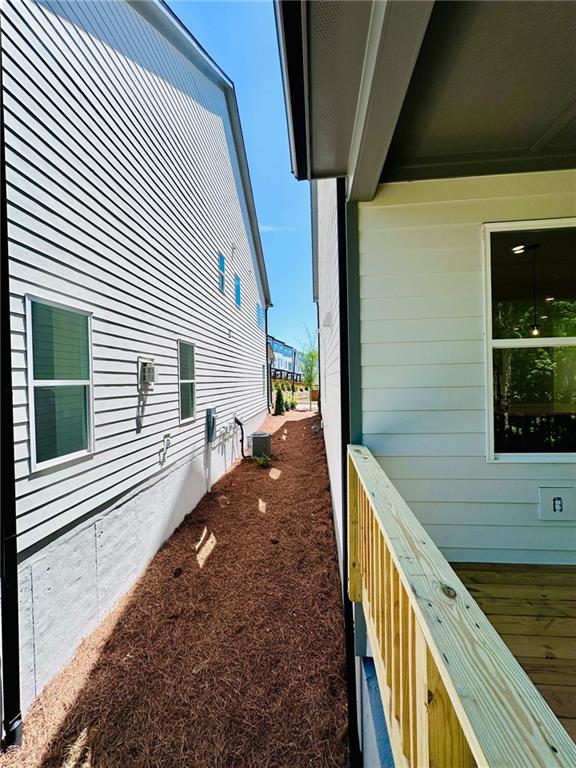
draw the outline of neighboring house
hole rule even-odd
[[[168,536],[240,454],[238,417],[248,434],[258,427],[268,407],[266,317],[270,297],[233,85],[162,2],[10,0],[2,6],[2,67],[7,213],[3,258],[9,257],[14,429],[16,540],[19,576],[21,689],[24,710],[71,657],[77,645],[133,583]],[[16,632],[10,574],[3,580],[4,642],[5,719],[13,718],[16,655],[7,645]],[[7,475],[3,483],[3,532],[10,536],[12,488]],[[4,566],[10,562],[13,537],[3,547]],[[3,434],[7,434],[8,415],[3,411]]]
[[[284,379],[288,381],[301,382],[302,378],[302,354],[293,347],[277,339],[272,336],[268,335],[268,340],[274,355],[274,359],[271,366],[271,377],[277,379]]]
[[[571,735],[576,738],[576,675],[573,662],[576,566],[576,3],[406,2],[319,2],[276,2],[276,7],[294,175],[312,181],[314,298],[319,309],[322,414],[341,565],[354,606],[354,620],[347,602],[348,631],[354,635],[360,686],[359,739],[368,765],[384,764],[386,752],[367,691],[375,688],[364,657],[373,657],[396,765],[512,765],[571,765],[576,764],[576,749],[447,562],[480,564],[470,577],[462,564],[455,567],[507,643]],[[445,705],[443,716],[429,706],[436,683],[440,679]],[[526,732],[505,704],[505,699],[521,702]],[[456,601],[457,624],[453,625],[438,593]],[[482,650],[469,654],[476,630],[482,634]],[[446,730],[452,735],[442,746],[433,736]],[[488,731],[503,735],[489,745]],[[441,626],[450,626],[449,636],[440,638]],[[348,442],[365,447],[347,452]]]

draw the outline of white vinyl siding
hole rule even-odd
[[[338,254],[337,197],[337,180],[322,180],[316,182],[318,214],[317,251],[318,269],[319,343],[320,359],[320,390],[324,438],[330,479],[336,536],[341,568],[343,547],[342,512],[341,414],[340,391],[340,327],[339,304]]]
[[[486,376],[483,273],[483,228],[486,223],[571,217],[576,213],[576,171],[479,177],[381,185],[373,202],[359,205],[360,284],[363,438],[447,557],[454,560],[549,562],[574,562],[576,523],[548,522],[538,520],[538,487],[576,484],[575,464],[552,462],[490,464],[486,455]]]
[[[234,269],[242,279],[244,296],[252,307],[263,300],[226,99],[221,86],[172,45],[133,6],[125,2],[46,3],[5,2],[3,9],[4,96],[10,254],[17,506],[19,550],[27,550],[152,478],[161,470],[158,457],[165,433],[173,431],[164,469],[202,456],[205,446],[203,418],[179,426],[177,339],[194,338],[196,363],[196,412],[217,406],[219,425],[231,424],[236,413],[243,421],[266,411],[266,397],[261,392],[260,367],[265,360],[265,336],[250,313],[237,312],[232,299],[218,291],[213,254],[234,249]],[[89,462],[62,465],[56,472],[31,474],[31,462],[24,295],[29,294],[64,305],[71,298],[92,314],[94,453]],[[138,409],[137,357],[154,358],[158,379],[145,401],[140,431],[135,428]]]

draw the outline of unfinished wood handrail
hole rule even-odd
[[[348,589],[350,599],[363,607],[396,766],[416,768],[468,768],[474,766],[496,768],[575,768],[576,746],[521,667],[368,449],[362,446],[348,446],[348,546],[349,556]]]

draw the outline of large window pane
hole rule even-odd
[[[183,342],[179,342],[179,378],[182,380],[189,380],[194,379],[194,346]]]
[[[527,230],[496,232],[491,233],[492,324],[494,339],[518,339],[534,337],[576,337],[576,227],[564,227],[539,230]]]
[[[576,452],[576,347],[524,347],[511,349],[493,349],[493,362],[494,432],[496,453],[545,453]]]
[[[194,383],[190,382],[191,383],[180,383],[180,418],[183,420],[192,418],[194,414]]]
[[[87,380],[89,376],[89,349],[88,316],[37,302],[32,302],[33,356],[34,376],[35,380]]]
[[[88,441],[87,386],[70,386],[44,387],[40,386],[34,389],[36,461],[41,462],[87,449]]]

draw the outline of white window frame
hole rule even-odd
[[[77,306],[54,301],[40,296],[27,294],[25,298],[27,374],[27,390],[29,414],[29,427],[30,463],[31,473],[51,468],[93,455],[95,451],[94,420],[93,348],[92,339],[92,321],[93,313]],[[85,380],[50,380],[42,379],[36,380],[34,376],[32,303],[38,303],[86,316],[88,320],[88,336],[89,378]],[[87,433],[88,445],[86,449],[38,462],[36,458],[36,421],[34,392],[36,387],[43,387],[57,386],[87,386]]]
[[[196,419],[196,394],[197,390],[196,385],[196,344],[188,339],[180,338],[177,341],[177,368],[178,390],[178,408],[179,424],[186,424],[190,423]],[[180,379],[180,345],[181,343],[189,345],[193,348],[194,368],[194,379]],[[180,385],[183,383],[193,383],[193,411],[192,416],[186,418],[182,418],[181,413],[181,396]]]
[[[483,267],[484,281],[485,349],[486,433],[486,454],[488,463],[569,463],[576,462],[576,453],[496,453],[494,449],[493,367],[493,350],[499,348],[523,348],[576,346],[576,337],[543,337],[520,339],[492,339],[491,250],[491,234],[495,232],[553,229],[576,226],[576,217],[521,221],[493,222],[483,225]]]

